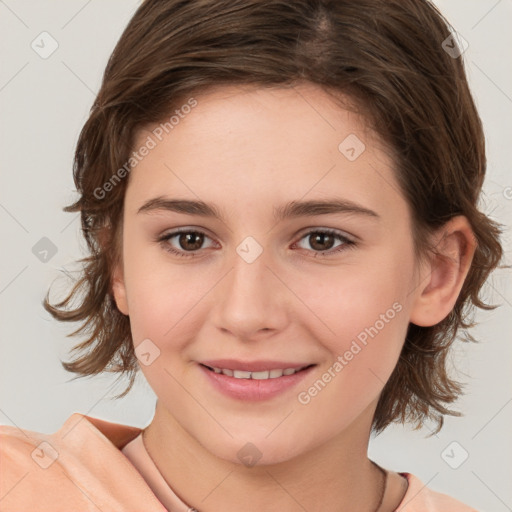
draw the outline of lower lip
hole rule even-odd
[[[224,394],[232,398],[247,401],[261,401],[270,399],[292,388],[302,381],[313,370],[313,366],[300,371],[292,375],[277,377],[277,378],[261,380],[253,379],[239,379],[209,370],[202,365],[198,365],[215,388]]]

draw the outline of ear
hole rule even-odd
[[[115,268],[113,272],[112,279],[112,291],[116,305],[120,312],[125,315],[129,315],[127,299],[126,294],[126,290],[122,265],[118,263]]]
[[[429,262],[420,273],[420,284],[411,311],[410,322],[419,326],[432,326],[442,321],[452,311],[463,285],[465,279],[470,269],[477,243],[470,225],[466,217],[458,216],[451,219],[436,232],[434,239],[436,253],[432,255]]]

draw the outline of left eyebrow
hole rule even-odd
[[[354,214],[380,219],[380,216],[374,211],[356,203],[345,199],[334,198],[326,200],[296,201],[292,201],[274,209],[274,221],[278,222],[289,218],[306,217],[339,213]],[[226,223],[224,216],[220,210],[216,205],[198,200],[172,199],[160,196],[147,201],[138,209],[138,213],[149,212],[157,210],[171,211],[173,212],[215,218],[220,220]]]
[[[379,220],[380,216],[376,212],[363,206],[351,201],[343,199],[335,198],[321,201],[316,200],[306,201],[292,201],[280,207],[274,209],[274,217],[275,221],[279,221],[290,218],[294,218],[304,216],[313,216],[340,213],[356,214],[375,218]]]

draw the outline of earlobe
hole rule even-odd
[[[436,234],[435,254],[431,256],[430,263],[422,273],[415,300],[411,312],[410,322],[419,326],[429,327],[441,322],[452,310],[459,295],[466,277],[471,267],[471,264],[476,247],[476,240],[468,221],[465,216],[457,216],[448,221]]]
[[[117,265],[113,273],[112,280],[112,291],[116,305],[120,312],[125,315],[129,315],[128,306],[126,295],[126,290],[123,273],[120,265]]]

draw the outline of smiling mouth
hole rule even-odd
[[[236,370],[224,368],[211,367],[203,364],[200,365],[215,373],[220,374],[237,379],[242,379],[265,380],[274,379],[285,376],[289,376],[307,369],[316,365],[312,364],[295,368],[274,369],[259,371],[250,371]]]

